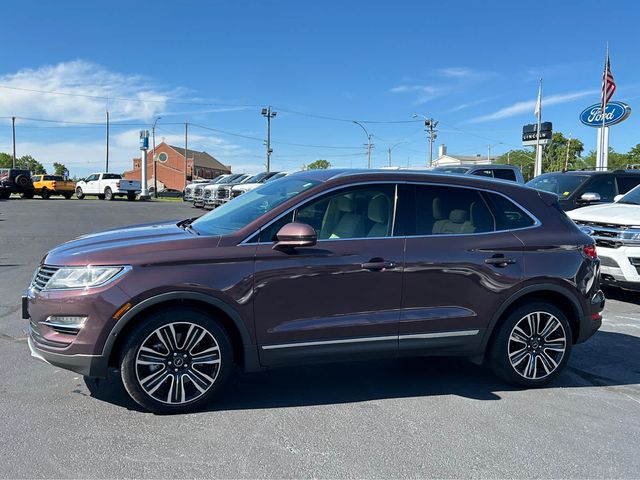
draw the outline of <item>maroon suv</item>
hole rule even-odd
[[[410,172],[328,170],[302,172],[267,183],[198,219],[136,226],[81,237],[49,251],[36,271],[23,304],[23,317],[30,320],[29,345],[33,355],[55,365],[92,377],[104,377],[109,367],[118,367],[126,389],[136,402],[154,412],[180,412],[196,408],[214,396],[237,364],[247,371],[302,361],[333,361],[371,356],[464,355],[478,362],[486,359],[503,380],[524,387],[542,386],[558,375],[567,362],[573,344],[586,340],[600,327],[604,298],[599,288],[599,265],[593,240],[578,229],[559,208],[557,196],[509,182],[476,177]]]

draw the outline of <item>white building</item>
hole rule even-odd
[[[478,155],[474,156],[469,156],[452,154],[448,154],[446,145],[443,144],[438,147],[438,157],[433,162],[433,167],[444,166],[452,166],[464,164],[474,164],[478,165],[483,164],[490,164],[494,162],[497,157],[493,156],[490,157]]]

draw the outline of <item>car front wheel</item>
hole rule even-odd
[[[131,335],[124,349],[120,367],[123,383],[130,396],[141,406],[155,413],[183,413],[197,409],[212,399],[222,388],[233,367],[233,359],[231,343],[227,334],[223,327],[207,314],[195,309],[170,309],[146,318]]]
[[[489,358],[493,371],[506,382],[520,387],[535,387],[547,384],[557,376],[565,366],[570,356],[572,344],[572,333],[566,317],[561,310],[550,304],[542,302],[536,302],[521,307],[513,311],[500,326],[490,348]]]
[[[84,198],[84,194],[82,188],[78,187],[77,187],[76,191],[76,195],[77,199],[81,199],[80,200]]]

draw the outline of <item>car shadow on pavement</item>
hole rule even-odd
[[[463,358],[449,357],[420,357],[287,367],[247,374],[239,373],[233,377],[219,397],[202,410],[215,411],[293,407],[360,402],[396,398],[454,395],[476,400],[501,400],[500,392],[519,390],[500,382],[487,367],[475,365]],[[620,333],[600,331],[586,343],[575,346],[567,369],[545,388],[592,387],[640,384],[640,337]],[[119,375],[114,371],[107,380],[96,381],[87,379],[86,384],[94,398],[133,410],[142,411],[127,395],[119,379]]]
[[[636,292],[619,288],[613,287],[603,287],[606,299],[608,299],[640,305],[640,292]]]

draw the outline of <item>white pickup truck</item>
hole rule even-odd
[[[94,173],[76,183],[76,195],[78,199],[82,199],[87,195],[96,196],[100,199],[111,200],[115,197],[119,197],[126,196],[129,201],[134,201],[136,197],[141,191],[141,183],[137,181],[125,180],[120,174],[108,173]]]
[[[595,239],[601,264],[601,283],[631,290],[640,290],[640,185],[624,195],[617,195],[614,203],[602,204],[580,208],[567,212],[568,216],[591,235]]]

